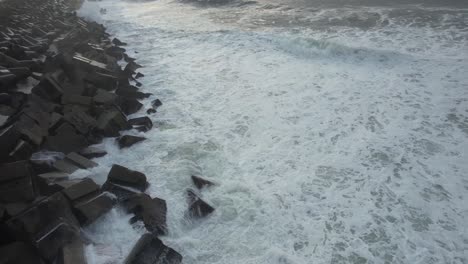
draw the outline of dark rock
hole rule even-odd
[[[117,184],[127,186],[143,191],[148,187],[148,183],[144,174],[140,172],[131,170],[120,165],[114,164],[109,172],[107,181]]]
[[[64,119],[75,127],[75,129],[81,133],[82,134],[86,134],[88,133],[97,126],[97,121],[80,108],[78,107],[72,107],[67,109],[67,110],[64,114]]]
[[[127,135],[126,135],[119,137],[117,140],[120,148],[124,148],[129,147],[133,145],[146,139],[147,138],[142,137]]]
[[[68,180],[69,176],[69,174],[61,172],[49,172],[47,173],[43,173],[38,175],[37,178],[37,182],[38,190],[41,195],[47,195],[45,196],[51,195],[64,189],[64,187],[56,183],[63,181]]]
[[[115,136],[119,136],[119,131],[126,129],[130,127],[125,116],[120,112],[116,110],[109,110],[111,111],[106,111],[102,113],[99,117],[97,121],[98,124],[97,128],[101,131],[104,136],[115,137]]]
[[[74,239],[73,241],[64,245],[57,264],[87,264],[87,261],[85,253],[84,248],[83,242],[79,239]]]
[[[40,127],[36,122],[35,120],[31,118],[26,115],[21,115],[19,119],[15,125],[16,128],[22,136],[27,138],[31,143],[37,146],[41,145],[45,136],[47,136],[48,132],[44,127]]]
[[[135,75],[135,79],[142,77],[146,76],[145,75],[139,72]]]
[[[34,148],[27,142],[23,140],[19,140],[16,145],[14,149],[10,152],[9,156],[14,160],[25,160],[29,159],[34,151]]]
[[[137,69],[142,67],[142,66],[136,63],[132,60],[130,60],[126,66],[125,65],[124,72],[125,72],[130,75],[134,74]]]
[[[193,190],[188,189],[187,192],[187,196],[189,205],[188,212],[188,216],[192,218],[201,218],[206,216],[212,213],[215,209],[204,201],[199,197],[197,195]]]
[[[35,198],[35,193],[33,181],[30,166],[28,161],[18,161],[16,162],[1,164],[0,167],[1,174],[0,179],[0,202],[21,202],[30,201]]]
[[[0,263],[5,264],[41,264],[45,263],[40,259],[36,249],[32,246],[23,242],[17,241],[10,244],[0,246]]]
[[[157,112],[155,109],[151,108],[147,110],[147,114],[152,114]]]
[[[50,230],[64,222],[68,223],[72,226],[77,226],[78,223],[70,209],[68,201],[62,193],[56,193],[51,196],[38,201],[27,209],[16,216],[10,219],[6,223],[7,225],[18,238],[29,240],[35,242],[43,236],[42,234],[47,234]]]
[[[123,200],[122,204],[128,211],[135,214],[135,220],[142,220],[144,223],[147,230],[154,234],[158,235],[162,235],[167,233],[166,217],[167,210],[166,201],[158,198],[152,198],[148,195],[143,193],[141,194],[134,195]]]
[[[54,136],[50,136],[46,139],[45,146],[46,149],[52,150],[65,153],[68,153],[82,149],[88,145],[88,143],[85,137],[77,133],[77,132],[69,123],[64,123],[56,130],[56,134]]]
[[[151,102],[151,103],[154,109],[157,109],[158,107],[162,106],[162,102],[158,99],[156,99]]]
[[[126,186],[113,183],[109,181],[106,181],[102,186],[102,190],[105,191],[109,192],[115,195],[118,199],[120,201],[124,200],[137,194],[141,193],[142,192],[138,190],[131,187]]]
[[[116,38],[115,37],[112,41],[112,43],[116,45],[117,46],[124,46],[128,44],[124,42],[123,42]]]
[[[72,94],[65,94],[62,98],[61,104],[74,104],[81,105],[87,107],[91,106],[93,102],[93,98],[91,97],[78,95]]]
[[[79,154],[89,159],[95,158],[97,157],[101,157],[107,154],[107,153],[103,148],[95,146],[90,146],[88,147],[83,149],[79,151]]]
[[[201,178],[202,177],[192,175],[191,178],[193,182],[198,189],[202,189],[204,187],[208,187],[214,185],[214,183],[208,180]]]
[[[50,262],[54,261],[63,246],[78,238],[79,236],[79,231],[78,227],[71,224],[65,221],[63,221],[50,226],[37,235],[38,238],[36,239],[35,244],[41,256]]]
[[[120,97],[117,103],[121,110],[127,115],[133,114],[140,110],[143,105],[136,99],[132,98],[128,98]]]
[[[117,87],[118,79],[117,77],[111,74],[109,74],[98,72],[93,72],[95,73],[86,76],[85,81],[88,82],[92,83],[97,87],[104,89],[108,91],[114,90]]]
[[[131,88],[135,86],[124,86],[126,87],[121,87],[116,90],[115,93],[123,98],[130,99],[144,99],[149,97],[153,94],[150,93],[146,93],[140,92],[137,90],[133,90],[135,89]]]
[[[68,199],[69,199],[74,202],[83,197],[92,195],[94,196],[100,192],[100,186],[96,184],[93,180],[89,178],[86,178],[66,188],[62,191]]]
[[[107,105],[115,104],[118,96],[114,93],[112,93],[102,89],[97,89],[96,93],[93,98],[94,102],[98,104],[102,104]]]
[[[31,92],[46,100],[50,101],[57,102],[61,97],[63,93],[63,88],[53,75],[49,74],[46,74],[39,84],[31,90],[33,91]]]
[[[83,169],[89,169],[97,166],[98,164],[78,154],[74,152],[72,152],[66,155],[66,157],[67,161],[71,161],[74,164]]]
[[[153,127],[153,124],[150,118],[146,116],[142,117],[141,117],[130,119],[129,118],[128,123],[133,126],[136,126],[141,128],[141,131],[145,132],[149,130]]]
[[[178,264],[182,263],[182,256],[172,248],[168,247],[162,243],[163,242],[153,235],[149,234],[144,234],[138,241],[129,254],[125,260],[123,264],[159,264],[157,263],[166,264]]]
[[[77,170],[81,169],[80,168],[71,162],[70,162],[66,160],[59,160],[54,163],[53,167],[58,170],[65,173],[71,174]]]
[[[77,216],[79,220],[82,225],[87,225],[93,222],[101,216],[110,211],[115,203],[115,201],[108,193],[103,193],[86,201],[73,205],[77,212]]]

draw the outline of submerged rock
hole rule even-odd
[[[214,185],[214,183],[208,180],[201,178],[202,177],[192,175],[191,178],[193,182],[198,189],[202,189],[204,187],[208,187]]]
[[[178,252],[171,248],[163,244],[163,242],[156,237],[150,234],[144,234],[138,241],[131,251],[127,258],[125,259],[124,264],[177,264],[182,263],[182,256]]]
[[[210,205],[201,199],[193,190],[189,189],[187,191],[187,197],[189,205],[187,213],[189,217],[194,218],[202,218],[212,213],[215,209]]]
[[[124,148],[129,147],[133,145],[146,139],[147,138],[142,137],[127,135],[126,135],[119,137],[117,140],[118,143],[120,148]]]

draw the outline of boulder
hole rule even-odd
[[[89,159],[95,158],[97,157],[101,157],[107,154],[107,153],[104,149],[104,148],[96,146],[89,146],[79,151],[79,154]]]
[[[82,134],[87,134],[94,129],[97,125],[97,121],[79,107],[71,107],[66,109],[67,110],[64,114],[63,118],[69,123],[74,126],[75,129]]]
[[[119,137],[117,140],[118,143],[120,148],[124,148],[129,147],[133,145],[146,139],[147,138],[142,137],[127,135],[126,135]]]
[[[152,114],[158,112],[153,108],[151,108],[147,110],[146,113],[148,114]]]
[[[124,46],[128,44],[124,42],[123,42],[116,38],[115,37],[112,41],[113,44],[117,46]]]
[[[207,203],[200,198],[193,190],[189,189],[187,191],[187,196],[189,205],[188,210],[188,216],[192,218],[202,218],[212,213],[215,209]]]
[[[115,204],[115,200],[107,193],[102,193],[88,200],[87,200],[74,204],[74,208],[77,213],[77,217],[82,225],[89,225],[97,219],[112,209],[113,205]]]
[[[120,112],[116,110],[109,110],[109,111],[102,112],[97,121],[97,127],[100,132],[105,136],[113,137],[118,136],[119,136],[119,131],[129,128],[131,127],[128,125],[126,117]]]
[[[74,239],[74,240],[66,244],[62,247],[62,251],[60,255],[59,256],[58,263],[56,264],[87,264],[87,261],[85,253],[84,246],[83,242],[79,239]]]
[[[65,173],[71,174],[77,170],[81,169],[80,168],[74,164],[64,159],[65,160],[59,160],[54,163],[53,167],[57,170],[62,172]]]
[[[145,75],[139,72],[135,75],[135,79],[142,77],[146,76]]]
[[[201,178],[202,177],[192,175],[191,178],[193,182],[198,189],[202,189],[204,187],[208,187],[214,185],[214,183],[208,180]]]
[[[37,237],[35,240],[35,245],[38,249],[40,255],[50,263],[52,263],[60,252],[63,246],[69,243],[74,240],[79,238],[80,234],[79,228],[72,224],[65,221],[62,221],[52,225],[45,229],[40,233],[36,235]]]
[[[88,145],[87,139],[83,136],[78,133],[69,123],[64,123],[59,126],[59,128],[55,131],[55,135],[47,137],[44,147],[47,148],[45,149],[61,152],[66,154],[75,151],[82,149]]]
[[[162,102],[158,99],[156,99],[151,102],[153,108],[156,109],[161,106],[162,106]]]
[[[30,144],[24,140],[22,140],[20,139],[16,144],[16,145],[13,149],[9,154],[10,158],[14,160],[25,160],[29,159],[34,151],[34,147]]]
[[[129,124],[135,127],[140,131],[141,131],[145,132],[150,130],[153,126],[153,124],[150,118],[146,116],[142,116],[144,117],[140,117],[127,120]]]
[[[2,164],[0,166],[1,175],[0,176],[0,202],[12,203],[13,202],[24,202],[33,200],[35,197],[35,190],[32,176],[30,166],[28,161],[23,160],[15,162]]]
[[[5,264],[41,264],[45,263],[40,259],[36,249],[32,246],[24,242],[17,241],[12,243],[5,245],[0,246],[0,263]]]
[[[91,106],[93,102],[93,98],[92,97],[84,96],[73,94],[66,94],[62,96],[61,104],[73,104],[89,107]]]
[[[75,152],[72,152],[66,155],[67,162],[68,161],[69,161],[74,164],[83,169],[89,169],[98,166],[98,164],[80,155]]]
[[[165,200],[157,198],[151,198],[148,194],[140,193],[127,198],[122,201],[123,206],[131,213],[135,214],[134,220],[140,220],[144,223],[147,230],[154,234],[159,235],[163,235],[167,233],[166,217],[167,209]]]
[[[97,89],[96,93],[93,98],[93,99],[96,104],[100,104],[109,105],[115,104],[118,96],[114,93],[112,93],[102,89]]]
[[[127,115],[133,114],[140,110],[143,105],[136,99],[135,98],[131,98],[119,97],[117,104],[123,112]]]
[[[178,252],[171,248],[164,245],[162,241],[155,236],[150,234],[144,234],[137,242],[125,260],[123,264],[156,264],[161,263],[168,264],[178,264],[182,263],[182,256]]]
[[[74,202],[78,201],[78,200],[86,197],[97,196],[95,195],[100,194],[100,186],[96,184],[93,180],[89,178],[86,178],[70,186],[62,191],[67,198]]]
[[[17,238],[25,239],[35,243],[43,236],[62,223],[66,223],[70,226],[77,227],[78,223],[70,209],[70,205],[66,197],[60,193],[56,193],[51,196],[37,201],[28,208],[19,214],[8,220],[6,223],[8,227]]]
[[[108,175],[107,181],[112,183],[129,187],[134,188],[140,191],[145,191],[149,184],[148,183],[144,174],[140,172],[131,170],[120,165],[114,164],[111,169]]]

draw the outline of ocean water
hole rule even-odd
[[[183,255],[184,263],[229,264],[422,263],[468,264],[468,3],[464,1],[280,1],[132,1],[104,0],[100,2],[85,2],[79,14],[103,23],[111,34],[128,43],[127,52],[145,66],[142,91],[155,94],[143,103],[149,108],[152,99],[159,98],[165,103],[152,118],[156,127],[146,133],[130,131],[124,133],[146,136],[149,140],[120,151],[112,139],[105,140],[104,145],[110,154],[98,160],[100,166],[91,172],[78,171],[76,177],[90,176],[103,183],[113,162],[145,173],[151,185],[147,192],[167,201],[169,233],[162,240]],[[121,263],[145,228],[140,224],[128,225],[129,216],[117,208],[84,231],[95,244],[86,248],[90,264]],[[183,218],[186,208],[185,190],[193,186],[190,179],[191,174],[200,175],[217,183],[215,187],[201,191],[201,196],[217,210],[201,222]],[[99,8],[106,8],[107,14],[99,14]],[[144,109],[133,116],[145,115]]]

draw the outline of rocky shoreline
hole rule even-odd
[[[0,263],[47,263],[78,264],[87,263],[84,246],[94,243],[83,234],[82,228],[88,226],[116,206],[124,208],[132,216],[131,223],[142,221],[148,232],[142,236],[123,263],[182,263],[182,255],[164,244],[158,237],[168,233],[166,221],[167,206],[165,201],[144,193],[149,185],[145,174],[128,168],[121,164],[114,164],[110,170],[105,183],[101,187],[90,177],[79,179],[71,179],[69,175],[78,170],[90,169],[99,165],[91,159],[107,154],[104,150],[95,146],[107,137],[113,137],[120,148],[126,148],[143,141],[144,137],[121,135],[121,131],[132,129],[145,132],[153,128],[151,117],[145,116],[130,119],[126,116],[144,111],[139,100],[150,97],[150,94],[139,91],[141,84],[137,79],[145,76],[136,70],[142,66],[125,53],[125,44],[116,38],[111,39],[102,25],[81,19],[74,11],[79,3],[65,0],[8,0],[0,3],[0,233]],[[214,208],[203,201],[195,190],[188,189],[187,194],[188,205],[186,217],[201,218],[213,212]],[[192,176],[195,187],[200,189],[214,184],[197,176]],[[146,109],[147,115],[156,114],[156,109],[163,104],[155,98],[150,109]],[[125,67],[118,66],[121,61],[125,61]]]

